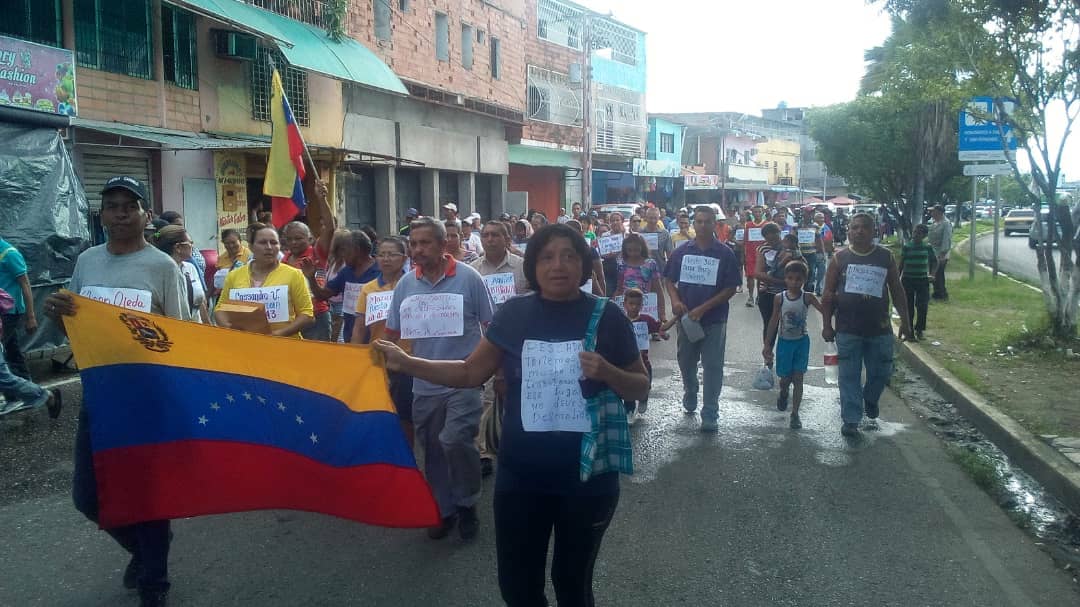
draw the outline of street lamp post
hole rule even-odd
[[[591,56],[592,52],[591,29],[592,14],[585,11],[583,19],[583,28],[582,87],[583,91],[582,108],[583,113],[582,120],[583,139],[582,148],[582,202],[584,207],[592,207],[592,79]]]

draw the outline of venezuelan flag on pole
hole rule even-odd
[[[211,327],[128,310],[76,296],[79,314],[64,320],[82,379],[98,488],[101,527],[108,528],[144,521],[263,509],[290,509],[317,512],[387,527],[427,527],[440,523],[439,510],[407,444],[390,399],[383,370],[373,364],[369,348],[284,339]]]
[[[272,140],[264,182],[263,193],[271,198],[272,202],[273,223],[278,227],[283,226],[305,210],[306,202],[302,182],[306,173],[304,164],[305,144],[285,94],[279,72],[274,67],[272,77],[272,96],[270,104],[272,129]]]

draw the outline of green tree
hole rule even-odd
[[[1064,146],[1080,113],[1080,3],[1075,0],[1042,0],[1027,2],[1015,0],[885,0],[886,8],[894,15],[905,19],[918,26],[929,27],[943,15],[947,15],[961,32],[986,32],[986,46],[980,44],[974,53],[951,47],[941,49],[984,93],[998,100],[993,114],[985,117],[997,121],[1004,150],[1006,126],[1012,129],[1029,162],[1034,192],[1028,191],[1027,197],[1038,213],[1045,199],[1056,221],[1050,223],[1045,245],[1035,249],[1045,301],[1055,336],[1063,340],[1075,339],[1080,295],[1080,240],[1076,231],[1080,223],[1080,202],[1059,203],[1056,192]],[[1050,139],[1047,129],[1047,117],[1052,111],[1064,114],[1066,128],[1060,140]],[[1022,181],[1022,176],[1013,158],[1014,178]],[[1056,243],[1059,253],[1057,261],[1052,254]],[[1007,98],[1014,100],[1015,106],[1002,102]]]

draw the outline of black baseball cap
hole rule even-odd
[[[143,183],[132,177],[126,176],[115,176],[108,179],[101,191],[101,196],[110,190],[119,189],[123,189],[132,193],[138,200],[143,201],[147,200],[145,187]]]

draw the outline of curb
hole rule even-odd
[[[1024,428],[1013,419],[997,409],[976,392],[939,365],[922,347],[908,342],[898,341],[902,358],[911,365],[944,397],[953,403],[958,411],[1011,459],[1073,512],[1080,513],[1080,468],[1066,457]]]

